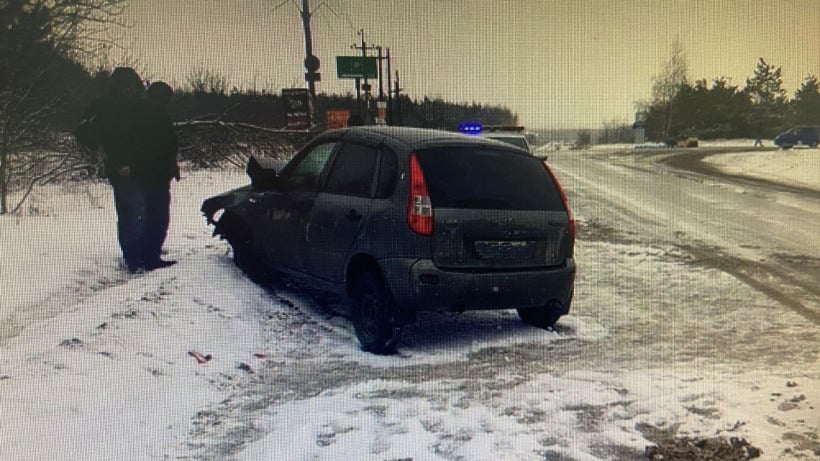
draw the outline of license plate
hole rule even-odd
[[[474,248],[476,254],[479,259],[506,260],[525,260],[530,259],[534,256],[535,246],[535,241],[475,241]]]

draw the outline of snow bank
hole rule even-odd
[[[796,185],[820,190],[820,149],[802,148],[795,148],[787,150],[767,151],[754,151],[708,156],[704,161],[728,173],[760,178],[790,185]]]

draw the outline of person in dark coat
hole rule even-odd
[[[147,119],[144,153],[147,159],[150,174],[146,175],[146,225],[144,247],[144,260],[148,269],[154,266],[163,267],[174,262],[161,260],[161,249],[166,237],[170,221],[170,184],[173,179],[180,180],[180,173],[177,161],[178,143],[172,120],[168,113],[168,108],[173,96],[173,90],[168,84],[159,81],[151,84],[146,93],[149,115]]]
[[[159,117],[160,111],[141,96],[145,90],[143,82],[134,69],[126,67],[117,67],[111,74],[107,95],[91,104],[84,114],[76,133],[78,143],[88,149],[102,148],[104,155],[104,170],[113,189],[117,218],[118,238],[127,269],[131,272],[155,269],[172,265],[176,261],[165,261],[160,258],[157,241],[160,247],[167,231],[170,198],[169,183],[175,172],[168,161],[158,161],[164,154],[159,152],[157,137],[169,145],[173,135],[175,166],[176,140],[170,119]]]

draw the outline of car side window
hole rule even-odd
[[[283,179],[282,185],[287,190],[316,190],[325,167],[338,142],[331,142],[317,145],[301,158],[294,168],[289,168],[289,171]]]
[[[398,171],[398,163],[394,152],[388,149],[383,148],[380,155],[378,179],[376,194],[376,198],[387,198],[391,196],[396,186]]]
[[[345,143],[337,154],[330,170],[327,183],[324,192],[346,195],[352,195],[366,197],[370,196],[378,150],[372,147],[360,144]]]

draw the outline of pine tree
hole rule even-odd
[[[751,78],[747,78],[744,91],[749,97],[752,103],[752,110],[750,114],[750,124],[756,131],[758,136],[772,136],[782,130],[785,116],[786,102],[786,92],[782,85],[781,68],[769,64],[761,57]]]
[[[816,76],[808,75],[799,89],[795,93],[792,103],[792,122],[796,125],[820,125],[820,84]]]

